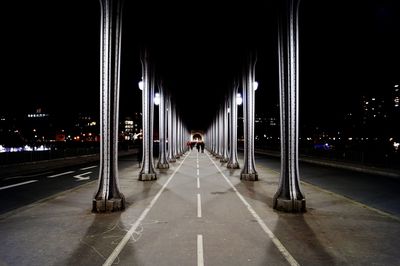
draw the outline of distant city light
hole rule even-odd
[[[400,144],[400,143],[396,142],[393,143],[393,146],[397,152],[398,148],[399,150]]]

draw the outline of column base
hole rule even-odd
[[[239,163],[238,162],[236,163],[228,162],[227,166],[226,167],[230,169],[240,169]]]
[[[169,168],[169,164],[165,162],[166,163],[158,163],[157,166],[158,169],[168,169]]]
[[[290,200],[291,199],[274,198],[274,206],[273,208],[279,211],[294,213],[301,213],[306,212],[306,203],[305,199],[297,200],[298,199]]]
[[[258,173],[241,173],[240,179],[242,180],[251,181],[258,181]]]
[[[143,173],[140,173],[139,176],[139,181],[148,181],[157,180],[157,177],[156,173],[151,173],[147,174]]]
[[[120,211],[125,209],[125,200],[123,196],[123,194],[121,198],[119,198],[106,200],[104,199],[93,199],[92,210],[92,212],[97,213],[111,212]]]
[[[170,160],[169,158],[169,162],[174,163],[176,162],[176,159],[175,158],[171,158]]]
[[[227,158],[221,158],[220,161],[221,163],[225,163],[229,161],[228,160]]]

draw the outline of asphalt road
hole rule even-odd
[[[394,215],[400,217],[400,179],[389,176],[384,176],[357,172],[338,168],[322,166],[308,163],[299,163],[300,175],[300,179],[305,182],[346,197],[363,204]],[[278,158],[257,154],[256,159],[257,165],[269,168],[276,172],[280,172],[280,161]]]
[[[309,183],[377,209],[394,215],[400,217],[400,179],[387,176],[368,174],[330,167],[321,166],[307,163],[300,163],[300,176],[302,181]],[[0,207],[0,215],[35,202],[86,183],[94,181],[98,178],[98,163],[91,163],[48,171],[40,173],[9,176],[0,180],[0,200],[2,203]],[[279,159],[265,155],[256,154],[256,160],[257,166],[266,168],[278,172],[280,171],[280,163]],[[133,164],[137,165],[136,156],[127,156],[119,159],[119,169],[122,171]]]

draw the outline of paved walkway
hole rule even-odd
[[[272,208],[272,198],[277,188],[279,174],[266,167],[258,166],[260,182],[244,182],[239,180],[240,170],[230,170],[206,153],[198,153],[194,150],[171,165],[171,169],[160,172],[158,181],[142,182],[137,180],[139,169],[136,162],[132,162],[132,166],[120,170],[120,184],[127,201],[127,208],[123,212],[104,214],[91,214],[91,200],[96,188],[96,182],[89,183],[73,190],[62,193],[49,200],[36,204],[0,219],[0,265],[110,265],[115,264],[124,265],[400,265],[400,255],[398,251],[398,238],[400,234],[400,221],[395,217],[390,216],[314,186],[302,184],[306,196],[308,213],[302,214],[292,214],[276,212]]]

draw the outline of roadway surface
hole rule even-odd
[[[0,247],[0,265],[198,265],[400,265],[400,258],[397,247],[400,225],[398,217],[385,214],[317,187],[318,182],[351,191],[348,179],[355,176],[355,185],[362,176],[367,180],[371,180],[360,173],[356,174],[342,170],[311,165],[301,165],[303,180],[309,178],[302,186],[306,196],[308,212],[304,214],[286,214],[272,210],[272,198],[278,184],[279,161],[263,156],[257,156],[257,166],[260,176],[260,182],[248,182],[239,180],[240,170],[230,170],[206,152],[201,154],[193,150],[171,165],[171,169],[159,171],[157,181],[143,182],[137,180],[139,168],[135,157],[126,157],[119,160],[120,185],[126,199],[126,211],[107,214],[94,214],[90,212],[92,196],[96,188],[97,171],[98,165],[79,165],[79,167],[62,169],[40,175],[2,180],[9,183],[1,185],[1,192],[7,192],[9,196],[24,195],[24,204],[43,198],[47,199],[2,216],[0,220],[0,233],[2,240]],[[343,184],[337,186],[336,180],[342,180]],[[2,204],[6,205],[8,201],[6,196]],[[343,179],[336,177],[347,174]],[[397,179],[389,178],[396,184]],[[48,191],[41,195],[40,190]],[[56,195],[50,198],[51,191]],[[29,180],[38,180],[28,184]]]
[[[400,218],[400,179],[389,176],[374,175],[336,168],[322,166],[306,163],[300,163],[300,176],[302,181],[306,182],[364,204],[395,215]],[[64,191],[95,180],[98,178],[98,163],[88,163],[64,168],[32,174],[13,175],[0,179],[0,200],[3,204],[0,207],[0,215],[12,210],[22,207]],[[278,173],[280,172],[280,159],[266,155],[256,154],[256,159],[257,167],[265,168]],[[136,159],[136,155],[123,157],[119,159],[119,169],[122,171],[132,165],[137,165]]]

